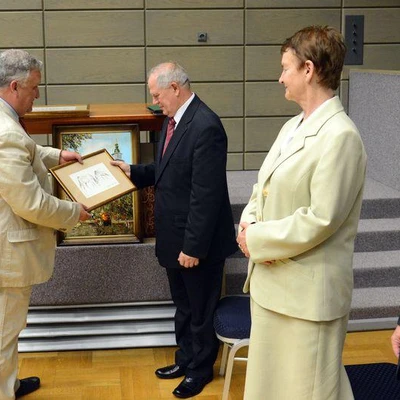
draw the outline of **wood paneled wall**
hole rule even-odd
[[[311,24],[332,25],[344,32],[344,19],[346,15],[365,15],[364,68],[400,70],[400,0],[84,0],[1,0],[0,5],[0,48],[24,48],[46,62],[39,104],[151,102],[146,86],[146,72],[157,63],[167,60],[176,60],[186,67],[193,83],[193,90],[221,116],[229,137],[228,168],[232,170],[258,169],[283,123],[300,110],[296,105],[285,100],[283,89],[277,82],[280,72],[280,43],[298,29]],[[347,106],[349,66],[345,66],[339,93]],[[200,31],[207,33],[208,42],[197,42]],[[49,143],[49,136],[45,134],[37,140]],[[147,135],[142,135],[142,141],[146,141]]]

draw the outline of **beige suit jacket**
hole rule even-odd
[[[366,154],[357,128],[345,113],[339,99],[335,97],[322,105],[297,129],[293,139],[281,154],[280,148],[287,135],[299,124],[302,114],[293,118],[284,125],[261,168],[249,202],[242,214],[241,221],[256,223],[247,228],[246,236],[250,257],[244,291],[250,290],[253,299],[264,308],[293,317],[316,321],[329,321],[346,315],[350,309],[353,285],[352,264],[354,245],[361,207],[366,165]],[[270,266],[261,263],[265,261],[274,261]]]
[[[0,102],[0,287],[23,287],[43,282],[49,279],[53,271],[55,252],[55,229],[70,229],[78,222],[80,213],[80,206],[76,203],[60,200],[51,195],[51,186],[48,177],[48,168],[57,165],[59,160],[60,150],[42,147],[36,144],[27,134],[17,121],[13,119],[11,111],[4,103]]]

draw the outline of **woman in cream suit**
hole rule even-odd
[[[279,82],[284,85],[286,99],[298,103],[303,111],[284,125],[261,168],[249,202],[241,215],[240,231],[237,240],[242,251],[249,259],[248,275],[243,291],[250,291],[251,300],[252,326],[245,389],[245,400],[348,400],[354,397],[341,359],[351,301],[353,284],[352,263],[354,244],[361,207],[366,165],[366,155],[358,130],[346,114],[340,101],[333,93],[338,87],[346,49],[342,37],[334,28],[313,26],[302,29],[284,42],[282,49],[282,72]]]
[[[31,111],[34,100],[39,97],[38,85],[40,84],[42,63],[25,51],[10,49],[0,54],[0,400],[14,400],[39,388],[40,380],[36,377],[17,379],[17,342],[19,333],[25,326],[32,286],[49,280],[53,270],[55,251],[55,229],[70,229],[80,220],[84,220],[90,217],[83,205],[58,199],[52,195],[48,175],[48,168],[67,161],[81,158],[77,153],[39,146],[27,133],[19,121],[26,112]]]

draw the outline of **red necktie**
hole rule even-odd
[[[168,124],[166,138],[164,145],[162,156],[164,154],[169,143],[172,137],[174,130],[175,125],[176,123],[174,119],[175,118],[170,118]]]

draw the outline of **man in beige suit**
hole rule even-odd
[[[345,48],[342,37],[335,29],[327,27],[307,27],[286,40],[282,48],[282,72],[279,82],[285,86],[285,98],[299,104],[303,111],[284,125],[261,168],[250,200],[241,217],[241,230],[237,239],[240,247],[249,260],[248,276],[244,288],[251,296],[252,325],[245,390],[245,400],[351,400],[353,396],[349,381],[342,363],[342,353],[351,301],[353,284],[352,263],[354,244],[361,207],[366,165],[366,155],[358,130],[346,114],[339,99],[334,93],[339,84],[345,53]]]
[[[34,100],[39,97],[39,85],[41,78],[42,63],[34,57],[22,50],[6,50],[0,54],[0,400],[13,400],[36,390],[40,384],[40,380],[36,377],[17,380],[18,365],[17,356],[18,351],[17,342],[20,331],[25,327],[32,285],[48,281],[53,271],[55,251],[55,229],[67,230],[71,228],[80,220],[85,220],[90,217],[83,205],[58,199],[52,195],[48,175],[48,168],[72,160],[82,161],[77,153],[42,147],[36,144],[20,124],[19,119],[27,112],[31,111]]]

